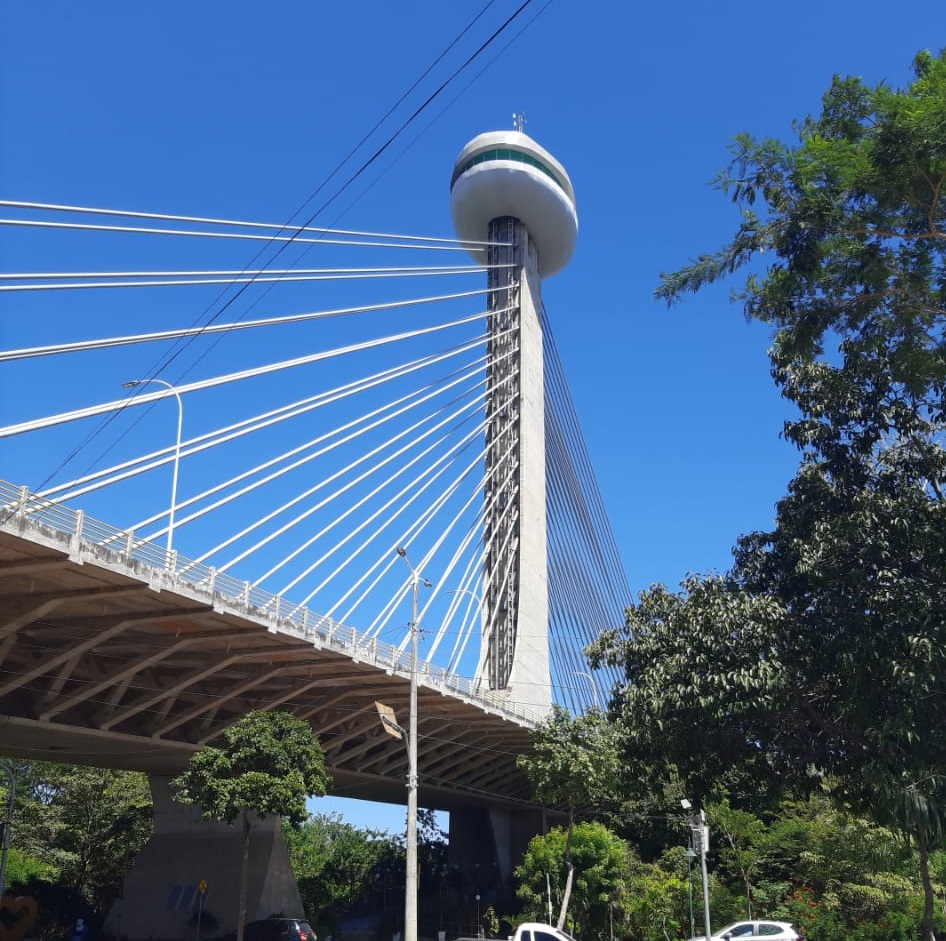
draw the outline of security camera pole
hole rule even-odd
[[[706,858],[709,846],[709,829],[706,823],[705,810],[687,817],[691,830],[693,850],[700,856],[701,866],[704,909],[704,923],[705,941],[712,941],[711,934],[708,878]],[[692,803],[685,798],[680,801],[684,811],[692,810]]]

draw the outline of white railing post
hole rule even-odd
[[[82,534],[85,516],[84,511],[80,510],[75,512],[70,551],[74,553],[78,552],[81,546]]]

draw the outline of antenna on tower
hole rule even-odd
[[[524,113],[518,113],[514,112],[512,115],[514,129],[521,133],[525,124],[527,123]]]

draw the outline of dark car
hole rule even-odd
[[[307,921],[299,919],[276,917],[272,917],[246,923],[244,927],[244,941],[317,941],[317,936]]]

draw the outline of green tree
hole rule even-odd
[[[339,919],[351,912],[354,907],[374,886],[374,876],[379,865],[391,852],[391,840],[385,832],[357,828],[342,821],[337,814],[319,815],[308,818],[300,827],[284,826],[291,864],[305,909],[320,935],[336,933]]]
[[[715,832],[721,866],[730,868],[742,885],[745,917],[751,919],[753,915],[753,905],[755,898],[755,881],[765,863],[770,852],[781,849],[772,845],[767,828],[762,820],[751,812],[732,807],[726,798],[707,807],[707,815],[710,825]]]
[[[80,914],[95,926],[104,917],[115,898],[122,880],[152,830],[152,802],[146,778],[141,773],[30,761],[20,763],[17,793],[5,882],[18,893],[35,896],[40,905],[40,919],[35,930],[38,937],[61,936]]]
[[[731,164],[716,181],[741,210],[741,221],[731,242],[663,279],[657,294],[670,302],[745,268],[746,280],[736,295],[748,317],[770,324],[774,332],[770,354],[774,379],[799,414],[786,423],[785,433],[802,451],[802,465],[777,509],[775,529],[741,538],[730,574],[686,580],[678,594],[659,587],[643,593],[628,613],[626,634],[605,636],[595,655],[627,663],[623,707],[630,755],[649,756],[665,769],[674,764],[694,788],[736,764],[762,784],[776,772],[833,784],[835,797],[897,829],[917,845],[924,898],[922,937],[933,938],[933,894],[928,852],[942,840],[946,787],[946,604],[942,575],[946,556],[944,421],[946,417],[946,230],[946,58],[923,53],[915,59],[915,79],[902,91],[837,77],[825,95],[821,114],[797,124],[797,143],[738,137]]]
[[[550,806],[566,810],[568,814],[565,848],[567,875],[557,926],[562,929],[566,919],[574,875],[571,839],[576,816],[592,812],[600,813],[613,805],[618,777],[618,745],[615,735],[615,728],[599,710],[591,710],[574,718],[566,710],[555,706],[550,717],[537,728],[533,736],[533,752],[519,757],[518,763],[529,776],[536,799]]]
[[[688,885],[686,877],[670,868],[654,863],[645,863],[632,857],[629,863],[626,889],[622,908],[615,912],[616,927],[621,927],[621,935],[635,941],[662,941],[690,933],[689,908],[689,894],[692,884]]]
[[[307,819],[306,798],[324,794],[329,783],[323,752],[308,723],[287,713],[275,711],[254,711],[247,714],[224,732],[224,748],[204,748],[192,755],[187,768],[174,782],[178,801],[200,805],[203,817],[232,823],[240,816],[243,830],[243,850],[236,941],[242,941],[245,913],[251,811],[262,817],[271,813],[298,825]]]
[[[539,920],[545,920],[548,903],[548,885],[561,899],[571,878],[573,884],[569,920],[578,936],[585,938],[606,936],[613,908],[620,908],[623,899],[628,859],[626,844],[600,823],[584,822],[573,825],[570,835],[565,828],[554,828],[547,834],[534,837],[529,843],[522,864],[515,870],[520,883],[517,892],[527,914]]]
[[[91,912],[104,912],[114,900],[118,887],[152,830],[152,802],[147,780],[142,773],[60,764],[27,762],[25,783],[12,832],[14,847],[38,862],[40,871],[54,874],[55,879],[83,897]]]

